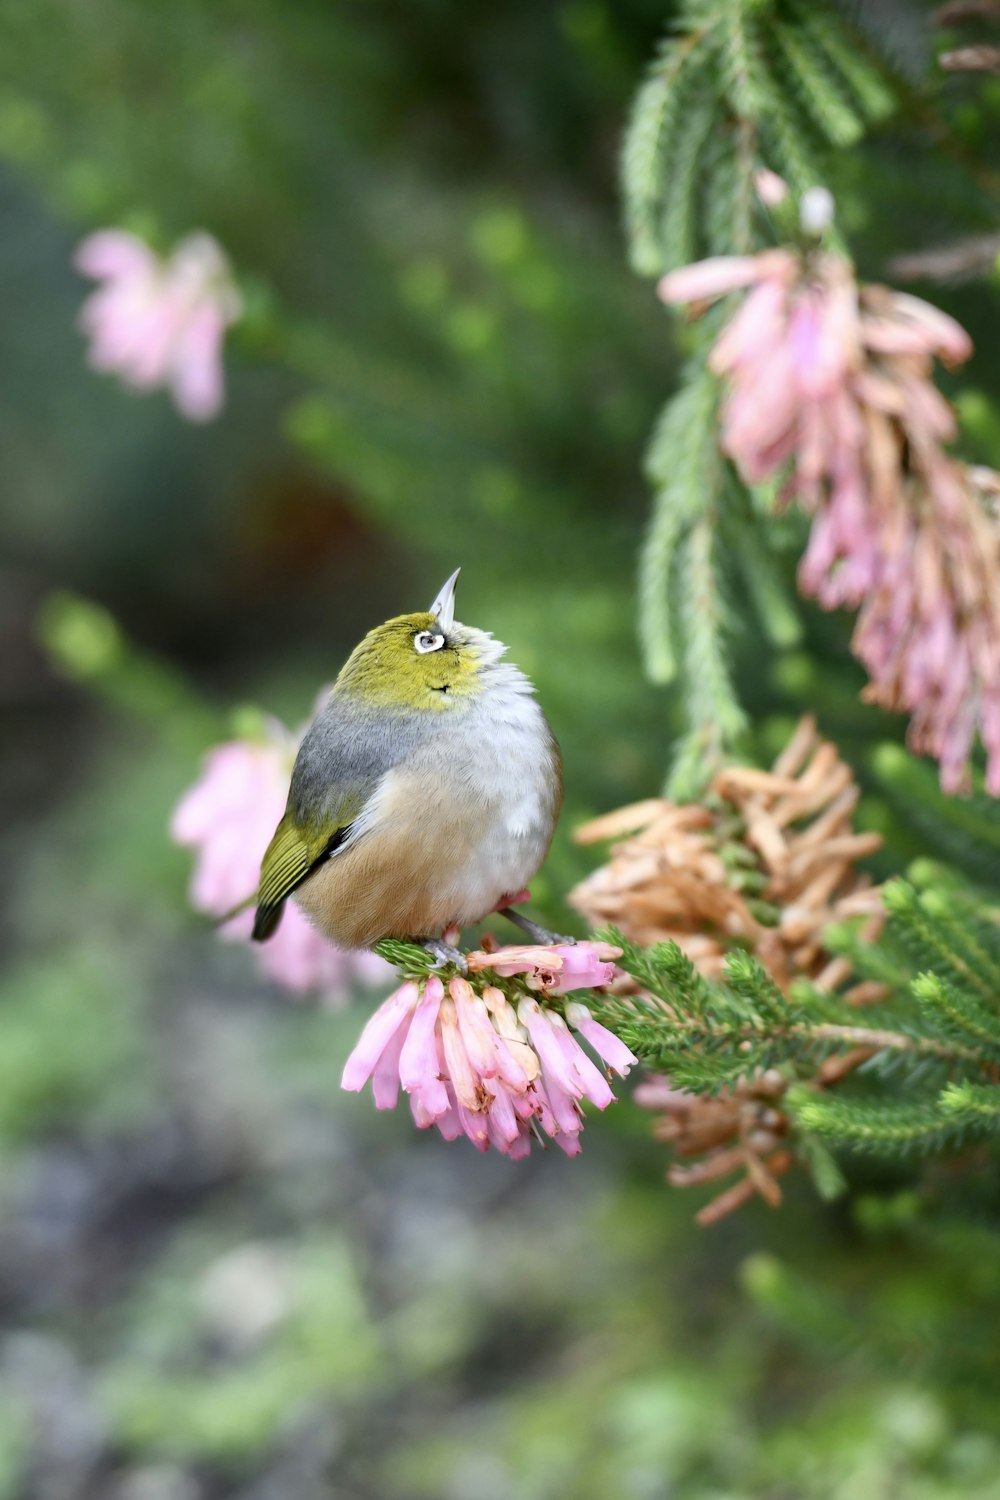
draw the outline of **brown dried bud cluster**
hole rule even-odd
[[[860,793],[851,771],[809,717],[803,720],[770,771],[734,766],[718,772],[704,805],[677,806],[664,799],[651,799],[590,822],[576,834],[583,844],[617,837],[609,859],[572,892],[569,902],[595,926],[613,924],[641,946],[674,939],[707,978],[721,977],[726,953],[735,946],[752,950],[783,991],[799,978],[860,1006],[881,997],[879,986],[855,981],[850,960],[825,949],[822,936],[830,924],[861,916],[863,939],[875,940],[885,922],[880,893],[855,863],[880,847],[880,835],[855,831],[852,821]],[[692,1185],[740,1172],[742,1176],[698,1215],[699,1222],[712,1222],[758,1193],[774,1207],[782,1199],[777,1179],[795,1160],[787,1146],[788,1122],[779,1105],[788,1081],[769,1071],[711,1098],[673,1089],[667,1079],[653,1078],[636,1092],[638,1101],[659,1112],[656,1135],[671,1142],[677,1156],[697,1158],[691,1166],[672,1167],[667,1179],[675,1185]],[[834,1061],[817,1075],[817,1086],[828,1086],[863,1059],[858,1053]]]
[[[951,50],[941,54],[938,60],[942,70],[953,72],[1000,72],[1000,48],[992,44],[981,43]]]
[[[1000,72],[1000,50],[992,40],[973,40],[963,45],[940,52],[937,63],[945,71]],[[994,26],[1000,21],[1000,7],[995,0],[953,0],[935,9],[931,17],[932,24],[941,27],[961,27],[967,24],[983,23]]]
[[[758,1194],[773,1208],[782,1202],[778,1178],[794,1164],[794,1156],[787,1146],[788,1121],[778,1105],[787,1085],[780,1073],[768,1071],[719,1096],[694,1095],[672,1087],[667,1078],[657,1074],[640,1084],[633,1093],[637,1103],[656,1112],[652,1133],[658,1139],[669,1143],[678,1157],[697,1158],[685,1164],[671,1164],[666,1180],[675,1187],[696,1186],[738,1173],[737,1178],[695,1216],[700,1225],[713,1224]]]
[[[796,978],[806,978],[827,992],[842,991],[852,972],[848,959],[831,956],[823,945],[823,932],[832,924],[860,914],[869,918],[864,937],[875,938],[884,920],[879,893],[854,865],[881,845],[879,834],[856,832],[851,825],[860,790],[832,743],[820,739],[813,719],[804,719],[770,771],[741,767],[725,768],[714,778],[706,804],[676,805],[662,798],[645,801],[597,819],[577,830],[577,840],[587,844],[627,835],[613,847],[610,859],[575,888],[568,901],[596,927],[612,924],[641,946],[672,938],[708,978],[719,978],[727,951],[737,945],[752,950],[783,990]],[[867,986],[855,986],[846,997],[859,1003],[870,997]]]

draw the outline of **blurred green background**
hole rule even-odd
[[[0,1500],[688,1500],[934,1500],[1000,1497],[997,1180],[940,1167],[920,1177],[856,1166],[852,1197],[829,1206],[800,1180],[777,1215],[757,1203],[708,1234],[691,1224],[695,1195],[669,1193],[644,1114],[627,1103],[587,1128],[582,1159],[485,1160],[337,1088],[361,1016],[292,1003],[186,909],[189,860],[165,836],[171,806],[244,702],[300,722],[361,631],[388,614],[423,606],[461,563],[460,617],[495,631],[534,679],[566,753],[568,813],[537,891],[542,908],[567,923],[560,899],[593,859],[571,845],[574,822],[660,788],[680,716],[670,696],[643,683],[634,638],[634,561],[647,509],[641,450],[678,367],[669,318],[625,266],[615,181],[619,138],[633,91],[673,9],[659,0],[462,5],[453,0],[197,0],[0,3],[0,450],[3,454],[0,785],[4,961],[0,985]],[[125,224],[167,245],[195,226],[217,234],[240,271],[249,313],[228,346],[229,404],[210,428],[184,426],[162,395],[139,400],[87,372],[74,320],[86,288],[69,267],[78,238],[101,224]],[[905,170],[931,138],[921,105],[835,168],[842,219],[865,267],[883,275],[886,255],[996,222],[986,163],[1000,110],[998,84],[955,82],[946,98],[958,147]],[[803,641],[781,654],[763,645],[740,598],[733,599],[737,671],[762,753],[810,706],[866,779],[865,819],[889,833],[884,871],[928,849],[915,798],[885,800],[871,749],[901,728],[858,704],[846,621],[807,614]],[[997,463],[996,293],[988,283],[940,295],[981,345],[961,412],[976,456]],[[925,7],[881,4],[874,23],[895,26],[900,64],[916,89],[930,62]]]

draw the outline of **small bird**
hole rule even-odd
[[[292,773],[287,808],[263,858],[253,937],[262,942],[276,930],[286,900],[292,895],[314,925],[342,949],[368,948],[388,937],[420,940],[443,962],[457,955],[440,937],[450,927],[474,924],[493,911],[502,911],[539,942],[553,937],[507,906],[541,866],[548,850],[563,799],[560,750],[528,680],[518,668],[501,660],[507,648],[484,631],[460,624],[453,618],[457,568],[426,613],[402,614],[373,629],[355,648],[302,741]]]

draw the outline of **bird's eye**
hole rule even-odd
[[[445,637],[441,634],[425,630],[417,633],[414,638],[415,649],[421,654],[426,654],[440,649],[445,644]]]

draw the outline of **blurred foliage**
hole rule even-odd
[[[0,976],[0,1487],[1,1500],[420,1500],[440,1497],[951,1500],[1000,1497],[995,1327],[1000,1311],[996,1162],[987,1149],[925,1170],[860,1163],[855,1197],[822,1206],[802,1183],[777,1218],[758,1206],[704,1238],[662,1183],[662,1155],[627,1102],[588,1129],[582,1160],[493,1161],[420,1134],[336,1087],[359,1017],[294,1006],[254,978],[250,961],[184,910],[188,860],[164,838],[169,808],[242,701],[300,721],[365,624],[425,601],[461,561],[463,615],[495,631],[535,680],[567,754],[568,816],[538,892],[553,917],[585,858],[569,841],[575,820],[659,788],[682,720],[674,698],[644,682],[634,633],[635,562],[647,511],[640,452],[683,358],[650,291],[627,270],[615,183],[624,119],[675,8],[654,0],[462,7],[448,0],[245,0],[19,5],[0,3],[0,268],[9,291],[0,331],[5,502],[2,508],[0,826],[5,966]],[[932,73],[928,6],[844,5],[889,53],[897,113],[829,166],[843,226],[867,275],[883,276],[888,256],[996,225],[996,81]],[[169,241],[199,225],[219,235],[240,272],[250,312],[230,351],[228,412],[211,429],[182,428],[163,397],[138,401],[86,372],[73,320],[84,290],[68,268],[76,239],[108,221]],[[791,561],[782,552],[752,608],[743,574],[724,581],[735,632],[731,666],[754,746],[765,756],[807,705],[865,779],[864,821],[887,834],[882,874],[926,853],[961,866],[969,842],[934,790],[933,772],[899,749],[900,726],[859,704],[845,621],[790,611]],[[997,281],[993,275],[954,289],[923,288],[973,328],[980,351],[960,410],[970,453],[1000,464]],[[996,868],[982,842],[971,876],[995,888]]]

